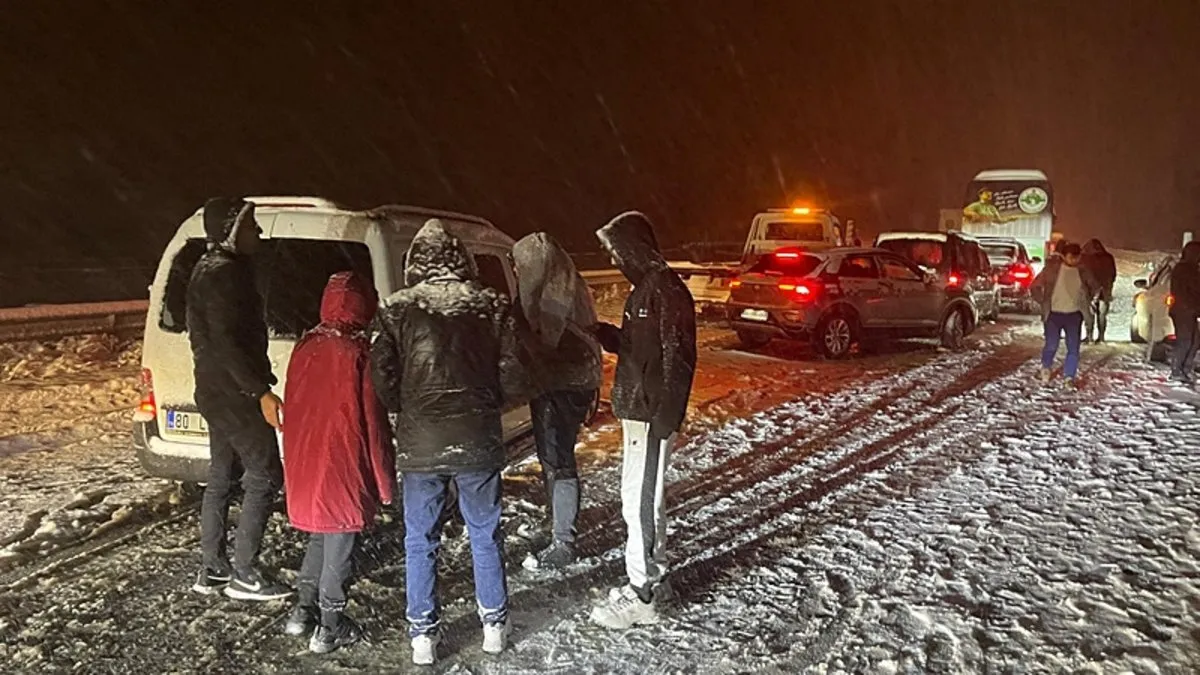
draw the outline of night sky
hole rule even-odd
[[[397,202],[462,210],[486,216],[514,235],[545,228],[577,250],[594,248],[591,232],[617,211],[639,207],[655,219],[664,243],[740,239],[753,212],[801,198],[828,204],[873,231],[886,227],[934,227],[939,206],[961,206],[966,183],[978,169],[997,166],[1044,168],[1056,185],[1061,229],[1071,236],[1101,236],[1113,244],[1141,248],[1175,246],[1182,230],[1200,226],[1200,5],[1181,0],[1102,1],[700,2],[364,2],[63,2],[8,2],[0,29],[0,265],[48,264],[83,259],[153,261],[182,219],[212,194],[318,194],[358,207]]]

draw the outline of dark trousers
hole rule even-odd
[[[466,523],[471,548],[478,613],[484,624],[505,623],[508,613],[508,598],[504,563],[504,534],[500,527],[501,511],[501,476],[499,471],[469,471],[451,475],[405,472],[402,477],[405,528],[407,615],[410,624],[410,638],[438,632],[440,617],[440,604],[437,597],[437,561],[441,540],[441,519],[451,482],[457,485],[459,509]]]
[[[1111,306],[1111,294],[1102,293],[1093,298],[1090,314],[1085,317],[1085,339],[1101,342],[1105,341],[1108,314]]]
[[[1172,313],[1172,318],[1174,325],[1176,340],[1172,350],[1172,369],[1174,374],[1185,374],[1193,366],[1200,343],[1200,338],[1197,334],[1197,315],[1188,313]]]
[[[240,469],[243,492],[242,509],[235,538],[233,566],[235,570],[248,571],[257,561],[263,535],[274,501],[284,481],[276,432],[264,420],[259,423],[233,429],[210,425],[210,441],[211,461],[208,481],[203,496],[201,516],[201,541],[204,564],[212,570],[225,570],[229,565],[226,551],[227,523],[233,483]]]
[[[1045,346],[1042,355],[1042,367],[1049,370],[1052,366],[1063,334],[1066,338],[1066,355],[1064,365],[1064,375],[1068,378],[1075,378],[1078,372],[1084,316],[1082,312],[1065,313],[1051,312],[1046,319],[1044,327]]]
[[[586,419],[596,392],[563,390],[544,394],[531,401],[531,414],[534,436],[546,491],[548,508],[551,512],[554,539],[559,542],[574,543],[576,536],[576,523],[579,511],[580,494],[575,451],[579,430]]]
[[[311,608],[319,607],[322,625],[331,628],[335,628],[346,605],[346,588],[352,572],[352,558],[356,542],[357,532],[326,534],[310,534],[308,546],[297,577],[297,586],[299,605]]]

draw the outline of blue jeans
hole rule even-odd
[[[503,533],[500,528],[501,510],[501,477],[499,471],[476,471],[447,475],[420,473],[404,473],[402,479],[405,526],[407,618],[410,623],[410,637],[437,633],[441,610],[437,598],[437,555],[441,539],[441,517],[452,479],[457,487],[459,508],[466,524],[471,544],[477,604],[481,620],[486,624],[504,623],[508,614],[508,598],[503,556]]]
[[[1051,312],[1044,323],[1045,346],[1042,355],[1042,367],[1048,369],[1052,367],[1060,343],[1061,335],[1065,332],[1067,345],[1067,352],[1064,365],[1064,375],[1068,378],[1075,378],[1078,372],[1084,316],[1082,312],[1067,313]]]

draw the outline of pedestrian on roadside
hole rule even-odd
[[[261,231],[254,217],[254,204],[240,198],[212,198],[204,205],[203,218],[208,248],[197,263],[188,284],[186,320],[194,363],[195,401],[210,430],[210,468],[201,508],[201,544],[204,560],[192,590],[205,595],[222,591],[234,599],[265,601],[287,597],[291,591],[257,569],[262,538],[283,478],[276,430],[281,426],[282,402],[270,389],[276,382],[268,355],[268,335],[262,300],[257,290],[252,256],[260,246]],[[244,496],[235,539],[233,566],[227,558],[227,520],[233,482],[239,465]]]
[[[1083,325],[1091,310],[1091,298],[1098,292],[1099,286],[1089,270],[1081,266],[1082,250],[1078,244],[1061,242],[1056,250],[1058,254],[1047,261],[1044,268],[1031,285],[1031,295],[1041,306],[1044,325],[1045,345],[1042,355],[1041,381],[1049,384],[1053,374],[1052,367],[1061,339],[1065,334],[1067,351],[1064,365],[1064,375],[1069,386],[1077,386]]]
[[[1090,271],[1099,286],[1099,290],[1091,300],[1091,311],[1087,317],[1083,341],[1103,343],[1105,339],[1107,320],[1113,297],[1113,289],[1117,276],[1115,258],[1105,248],[1099,239],[1092,238],[1083,247],[1082,266]]]
[[[1197,320],[1200,315],[1200,242],[1192,241],[1183,246],[1180,262],[1172,269],[1170,278],[1172,302],[1169,312],[1175,329],[1176,339],[1172,352],[1172,366],[1171,379],[1190,384],[1194,383],[1194,362],[1200,343],[1197,326]]]
[[[550,546],[525,561],[525,567],[532,569],[559,569],[576,561],[576,522],[579,514],[580,488],[575,451],[579,431],[590,413],[602,380],[601,349],[593,334],[598,321],[590,291],[567,252],[549,234],[538,232],[522,238],[513,246],[513,258],[518,279],[519,301],[514,310],[535,396],[530,404],[533,432],[547,497],[547,509],[551,515],[553,540]]]
[[[287,635],[309,636],[309,651],[323,654],[355,643],[363,636],[360,627],[344,613],[356,537],[374,521],[377,506],[391,504],[396,479],[391,435],[387,427],[387,417],[375,393],[370,371],[370,349],[365,330],[375,313],[377,297],[371,284],[350,271],[333,274],[326,286],[320,308],[320,324],[305,334],[294,348],[288,369],[285,397],[288,403],[289,420],[283,433],[285,485],[289,518],[293,527],[309,534],[308,546],[296,580],[298,601],[285,626]]]
[[[451,481],[458,487],[458,504],[470,538],[478,613],[484,627],[483,651],[494,654],[504,651],[509,631],[508,603],[501,518],[501,471],[506,463],[501,418],[504,407],[520,400],[526,388],[508,296],[480,284],[474,258],[438,219],[429,220],[413,239],[406,257],[403,288],[385,300],[371,328],[372,369],[376,389],[391,418],[396,445],[396,466],[402,473],[406,561],[407,609],[414,665],[434,664],[439,634],[440,608],[436,592],[437,564],[443,509]]]
[[[613,411],[622,423],[624,445],[621,491],[622,511],[627,528],[625,557],[628,585],[611,591],[606,602],[592,610],[591,619],[599,625],[618,630],[658,620],[654,601],[669,596],[667,584],[665,474],[673,444],[685,416],[696,364],[696,324],[693,298],[679,276],[669,268],[660,251],[650,221],[639,212],[621,214],[597,232],[600,242],[633,287],[625,305],[621,328],[601,323],[596,334],[606,350],[619,354],[612,394]]]

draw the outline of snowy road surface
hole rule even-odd
[[[846,362],[823,362],[787,345],[743,354],[720,329],[705,328],[691,420],[669,474],[671,583],[676,593],[659,624],[620,635],[587,624],[588,603],[622,577],[617,429],[610,418],[585,433],[580,451],[586,492],[579,547],[586,558],[566,572],[536,575],[520,569],[520,561],[542,535],[536,465],[521,462],[508,473],[505,517],[515,631],[509,652],[486,658],[478,648],[467,543],[457,531],[447,537],[442,566],[446,635],[438,671],[457,673],[929,673],[1200,673],[1200,530],[1197,526],[1200,431],[1194,394],[1170,388],[1134,347],[1118,344],[1087,348],[1082,391],[1043,387],[1036,380],[1037,330],[1027,319],[1011,318],[980,331],[964,353],[944,353],[918,341]],[[320,659],[279,631],[286,604],[249,605],[187,593],[197,560],[197,521],[192,498],[173,499],[167,483],[140,476],[127,443],[127,417],[105,412],[133,402],[137,344],[92,346],[86,341],[0,368],[0,490],[0,661],[12,672],[407,672],[410,658],[404,628],[402,529],[393,519],[379,524],[360,556],[350,611],[367,626],[373,642]],[[302,541],[277,515],[267,540],[266,564],[294,571],[302,554]],[[1109,332],[1119,337],[1128,319],[1117,316]]]

